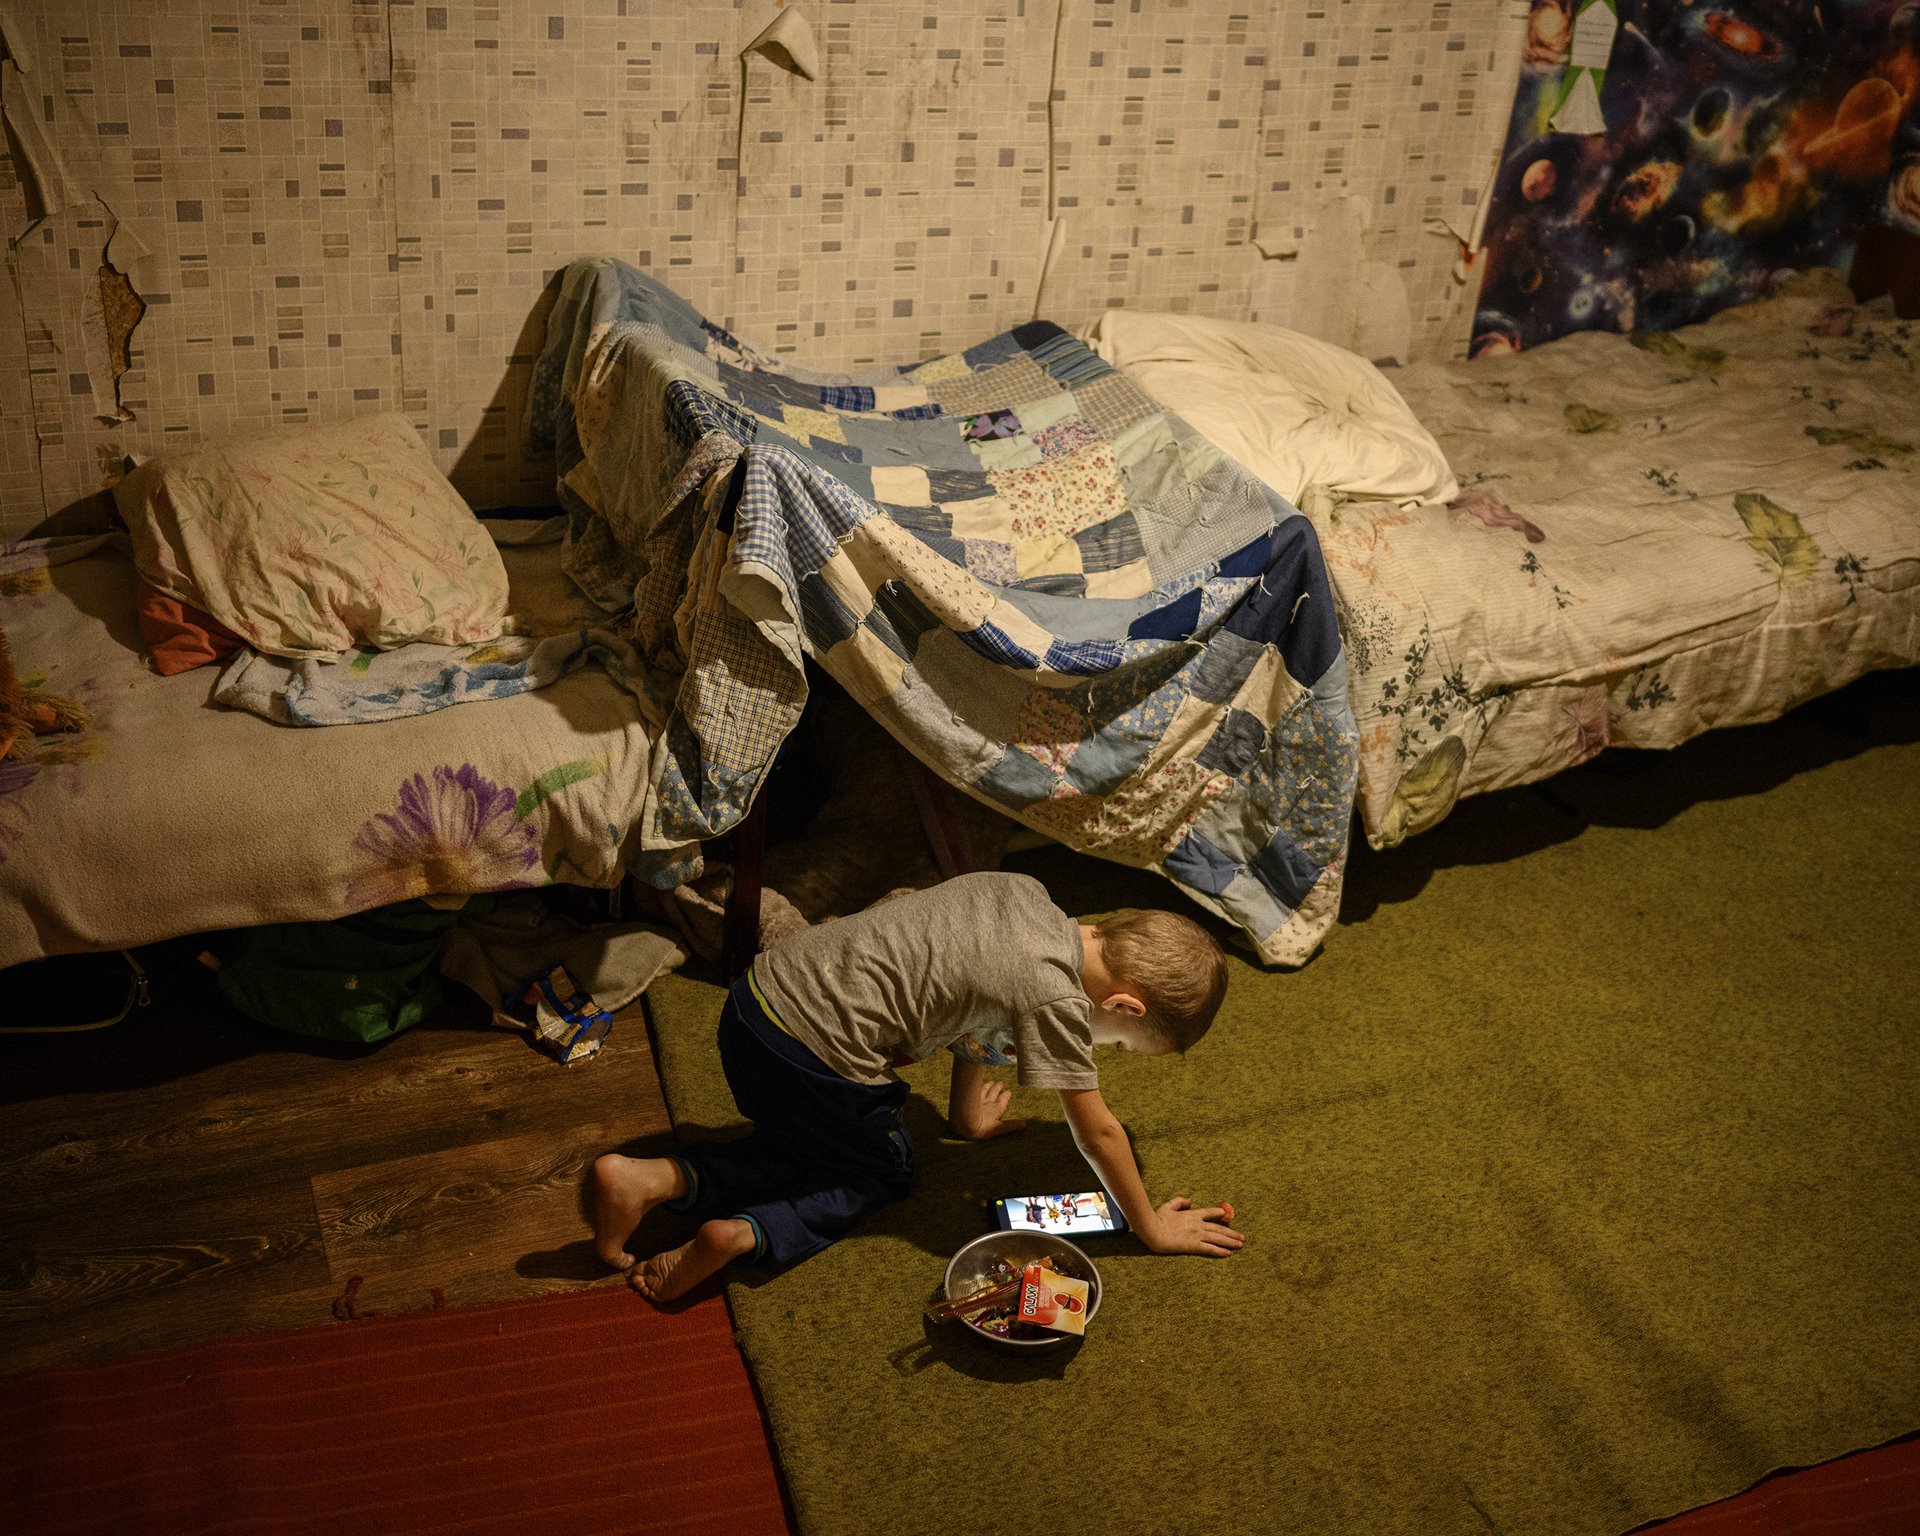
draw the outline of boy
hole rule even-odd
[[[666,1159],[602,1155],[594,1167],[596,1251],[655,1303],[674,1299],[734,1259],[751,1256],[786,1263],[823,1249],[870,1210],[910,1192],[914,1158],[900,1118],[909,1090],[889,1069],[950,1049],[949,1127],[961,1139],[987,1139],[1025,1126],[1005,1118],[1012,1090],[984,1075],[986,1065],[1015,1065],[1021,1084],[1058,1090],[1074,1139],[1143,1242],[1157,1252],[1227,1256],[1245,1240],[1224,1221],[1229,1208],[1195,1209],[1182,1197],[1151,1205],[1124,1131],[1099,1094],[1091,1048],[1106,1044],[1149,1055],[1185,1050],[1206,1032],[1225,992],[1225,964],[1216,943],[1192,921],[1159,911],[1130,912],[1090,928],[1061,913],[1035,879],[1012,873],[970,874],[800,933],[762,955],[730,991],[719,1022],[719,1055],[737,1105],[755,1128],[741,1142],[692,1144]],[[663,1202],[708,1215],[690,1242],[637,1264],[625,1244],[646,1213]]]

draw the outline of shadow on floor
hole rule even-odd
[[[1443,868],[1503,862],[1575,837],[1588,825],[1655,829],[1698,804],[1764,794],[1795,777],[1874,748],[1920,741],[1920,670],[1870,673],[1840,691],[1809,702],[1776,721],[1705,733],[1670,751],[1613,748],[1588,763],[1541,782],[1462,800],[1440,825],[1391,850],[1368,848],[1356,819],[1340,922],[1345,926],[1363,922],[1382,906],[1414,899]]]
[[[332,1041],[274,1030],[245,1016],[219,993],[209,972],[157,990],[151,1006],[136,1007],[125,1019],[107,1028],[80,1032],[0,1036],[0,1104],[20,1103],[61,1094],[122,1092],[162,1086],[250,1056],[297,1055],[350,1063],[397,1048],[411,1036],[444,1032],[497,1030],[484,1004],[460,987],[449,987],[445,1003],[410,1032],[371,1044]],[[103,964],[118,965],[116,954],[98,956]]]
[[[1705,733],[1670,751],[1619,748],[1539,783],[1466,798],[1437,826],[1392,849],[1369,848],[1356,816],[1350,838],[1350,859],[1339,921],[1345,927],[1364,922],[1383,906],[1413,900],[1441,869],[1505,862],[1577,837],[1589,825],[1656,828],[1700,803],[1762,794],[1797,776],[1878,746],[1920,742],[1920,669],[1870,673],[1838,692],[1813,700],[1775,721]],[[1066,909],[1086,916],[1129,905],[1192,911],[1156,874],[1109,864],[1055,845],[1009,855],[1002,867],[1036,875]],[[1222,941],[1244,951],[1244,941],[1224,923],[1203,919]]]

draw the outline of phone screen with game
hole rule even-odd
[[[1128,1229],[1125,1217],[1102,1190],[1087,1192],[1005,1197],[992,1203],[991,1210],[996,1227],[1003,1230],[1044,1232],[1064,1236],[1120,1232]]]

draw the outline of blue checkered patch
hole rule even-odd
[[[876,406],[876,396],[873,388],[862,386],[829,386],[819,387],[819,398],[822,408],[851,412],[873,412]]]

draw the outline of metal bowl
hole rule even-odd
[[[1082,1249],[1061,1237],[1040,1232],[994,1231],[968,1242],[950,1260],[944,1278],[944,1297],[949,1300],[968,1294],[986,1284],[996,1262],[1003,1260],[1019,1269],[1043,1257],[1052,1257],[1063,1273],[1089,1282],[1087,1317],[1089,1322],[1099,1309],[1103,1289],[1097,1268]],[[994,1344],[1017,1349],[1042,1348],[1066,1342],[1070,1335],[1046,1332],[1032,1338],[1012,1338],[994,1334],[963,1317],[962,1324],[974,1334]]]

